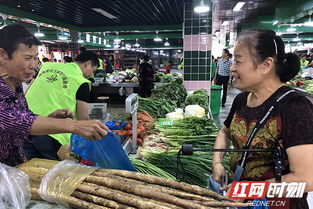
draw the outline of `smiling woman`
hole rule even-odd
[[[30,111],[26,102],[21,83],[23,81],[29,81],[33,77],[38,55],[38,47],[41,43],[33,34],[20,25],[8,25],[0,30],[0,162],[12,166],[22,163],[25,159],[23,151],[24,140],[31,141],[32,139],[31,135],[39,135],[61,133],[74,133],[88,139],[102,139],[106,134],[107,127],[98,121],[86,120],[76,121],[63,119],[72,117],[73,115],[70,111],[62,109],[54,112],[45,117],[37,115]]]
[[[268,30],[251,30],[243,33],[238,39],[234,51],[234,63],[231,70],[235,78],[235,87],[244,91],[237,96],[234,101],[229,114],[224,123],[224,127],[219,131],[215,144],[215,148],[220,149],[227,148],[231,140],[236,149],[241,149],[247,146],[249,149],[270,149],[274,152],[281,147],[286,156],[286,162],[281,179],[282,182],[307,182],[305,192],[313,191],[313,151],[313,106],[311,102],[303,96],[285,85],[285,82],[293,78],[298,72],[300,67],[299,58],[293,53],[285,53],[283,40],[272,31]],[[248,153],[247,158],[242,157],[242,153],[233,153],[230,160],[231,169],[230,176],[241,180],[259,181],[257,180],[267,180],[274,182],[275,172],[274,155],[269,152],[261,152],[259,153]],[[221,163],[223,159],[224,153],[216,152],[214,155],[213,166],[213,179],[220,182],[224,179],[225,173],[224,167]],[[306,200],[307,194],[306,192],[302,198],[294,199],[290,199],[289,208],[299,208],[303,209],[308,208],[308,204]],[[266,113],[270,113],[258,130],[256,128],[259,121],[263,118]],[[242,175],[237,175],[239,170],[243,169]],[[282,100],[278,99],[283,95],[287,95]],[[271,111],[267,111],[274,106],[275,106]],[[256,130],[256,135],[251,134]]]

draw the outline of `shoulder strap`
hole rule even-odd
[[[281,100],[291,93],[297,91],[295,90],[290,90],[286,92],[278,95],[275,100],[274,102],[262,118],[258,122],[255,126],[248,139],[244,148],[247,149],[249,149],[253,140],[253,139],[258,131],[264,124],[266,120],[273,110],[277,107]],[[244,152],[239,162],[239,164],[243,169],[244,167],[248,156],[248,152]]]

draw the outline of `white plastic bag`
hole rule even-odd
[[[29,181],[29,177],[23,172],[13,167],[8,166],[0,163],[0,209],[25,209],[29,202],[31,197],[31,193]]]

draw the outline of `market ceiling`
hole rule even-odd
[[[117,31],[119,36],[128,39],[143,39],[150,44],[155,44],[152,39],[157,30],[162,38],[167,38],[172,45],[182,46],[182,28],[184,3],[193,1],[196,5],[199,0],[109,0],[102,1],[93,0],[0,0],[0,12],[18,17],[26,18],[76,31],[85,32],[105,32],[113,39]],[[213,0],[212,8],[213,12],[213,26],[212,33],[223,30],[232,31],[239,30],[255,26],[277,30],[279,27],[282,31],[290,26],[281,24],[290,24],[291,21],[306,21],[309,16],[309,12],[313,7],[313,0],[257,0],[245,1],[245,6],[238,12],[231,11],[240,0]],[[313,30],[312,28],[302,27],[297,33],[301,36]],[[226,21],[230,22],[227,26],[221,24]],[[272,24],[277,18],[278,24]]]

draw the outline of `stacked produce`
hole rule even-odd
[[[176,177],[185,182],[203,187],[208,187],[208,175],[212,173],[211,166],[212,168],[213,152],[196,152],[192,155],[186,156],[180,156],[180,159],[182,166],[178,165],[177,157],[178,151],[183,144],[193,144],[194,147],[201,148],[213,148],[218,130],[213,121],[207,117],[186,117],[186,118],[174,121],[172,126],[163,126],[157,125],[156,128],[161,132],[159,143],[150,144],[150,147],[144,146],[140,151],[143,159]],[[226,170],[229,170],[228,162],[229,154],[226,154],[223,163]],[[161,142],[160,141],[166,142],[166,144]]]
[[[169,83],[174,82],[182,84],[183,80],[182,79],[182,74],[180,73],[166,74],[162,72],[157,72],[154,77],[154,82]]]
[[[180,107],[182,106],[185,101],[187,94],[187,92],[183,84],[180,84],[176,82],[171,82],[171,83],[161,86],[159,86],[152,90],[153,94],[152,95],[153,98],[167,98],[177,102],[177,106]]]
[[[138,172],[151,175],[160,177],[172,180],[176,180],[176,178],[174,176],[150,163],[138,159],[132,158],[130,158],[130,160]]]
[[[75,190],[69,195],[59,197],[58,193],[54,193],[55,198],[60,198],[74,208],[102,209],[107,208],[149,208],[163,209],[174,208],[203,209],[215,207],[215,208],[230,207],[242,207],[248,205],[244,203],[236,203],[229,199],[206,189],[203,189],[197,186],[184,183],[179,183],[175,181],[153,176],[139,173],[119,170],[114,170],[99,169],[86,176],[82,183],[78,184]],[[38,196],[39,183],[47,172],[57,163],[57,161],[41,160],[42,162],[29,164],[29,162],[21,165],[17,168],[28,174],[30,179],[33,195],[33,197]]]
[[[166,98],[156,98],[158,97],[150,98],[143,98],[139,97],[138,100],[138,111],[141,112],[147,112],[154,118],[163,118],[165,117],[167,113],[172,112],[177,108],[176,103],[176,102],[170,99]]]
[[[194,93],[190,95],[186,98],[185,106],[192,105],[198,105],[204,108],[207,115],[208,111],[208,94],[207,90],[203,89],[199,89],[199,90],[194,91]]]
[[[201,118],[197,117],[187,117],[183,119],[175,121],[172,126],[157,126],[161,133],[165,135],[165,139],[171,146],[178,147],[184,144],[192,144],[195,146],[201,147],[204,145],[210,146],[214,145],[215,140],[218,130],[214,123],[214,121],[205,116]]]

